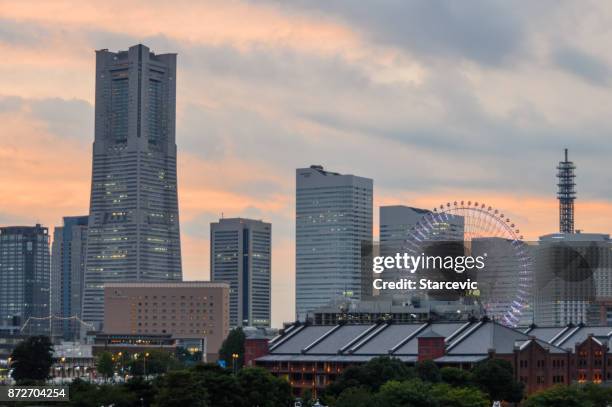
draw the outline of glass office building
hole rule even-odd
[[[38,224],[32,227],[18,226],[0,228],[0,326],[9,326],[20,327],[23,333],[29,335],[48,335],[50,326],[49,311],[50,259],[48,229]]]
[[[362,275],[362,251],[364,247],[371,250],[372,240],[372,219],[373,179],[327,171],[321,166],[314,165],[296,170],[296,311],[298,319],[302,320],[306,318],[308,312],[325,305],[335,298],[342,297],[360,299],[364,287],[363,280],[370,280],[371,276]]]
[[[215,282],[227,282],[230,286],[230,326],[258,326],[269,327],[271,320],[271,224],[257,220],[238,218],[225,218],[212,223],[210,231],[211,257],[211,279]]]
[[[55,317],[51,324],[52,336],[72,341],[80,337],[82,327],[78,320],[82,316],[81,307],[84,279],[88,216],[63,217],[63,226],[54,228],[52,249],[51,274],[51,315]]]

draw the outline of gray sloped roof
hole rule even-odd
[[[493,349],[498,353],[503,353],[505,354],[513,352],[516,341],[527,340],[528,336],[515,330],[496,323],[489,322],[481,324],[480,326],[468,335],[460,337],[449,346],[448,354],[487,354],[488,350]]]
[[[308,354],[329,354],[333,355],[338,353],[341,348],[368,329],[372,327],[372,325],[343,325],[306,352]]]
[[[417,329],[422,328],[425,324],[392,324],[386,328],[377,335],[354,352],[357,355],[387,355],[389,350],[406,338],[414,333]]]
[[[574,347],[576,343],[580,343],[587,339],[590,334],[596,337],[610,337],[612,334],[612,327],[603,327],[601,326],[587,327],[586,326],[572,331],[566,335],[562,335],[559,339],[555,341],[555,346],[566,347]]]
[[[309,345],[324,334],[336,326],[307,326],[285,341],[271,351],[272,354],[290,353],[288,354],[297,353],[301,353],[302,349]]]
[[[465,326],[465,321],[460,322],[448,323],[434,323],[433,328],[436,332],[442,336],[446,337],[450,337],[453,333]],[[393,353],[395,355],[409,355],[418,353],[418,338],[414,337],[409,341],[402,346]]]
[[[554,338],[557,337],[557,338],[564,333],[567,329],[567,327],[536,327],[531,329],[526,332],[527,335],[533,336],[544,341],[549,342]]]

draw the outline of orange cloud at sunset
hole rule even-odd
[[[209,223],[223,217],[251,217],[273,223],[273,325],[294,319],[295,169],[313,164],[323,164],[327,170],[374,178],[374,233],[378,235],[378,206],[400,204],[429,209],[453,200],[477,200],[504,211],[530,241],[558,230],[555,169],[565,147],[577,166],[576,228],[589,232],[612,232],[612,172],[610,167],[612,123],[612,57],[608,51],[612,30],[604,16],[612,17],[612,5],[554,4],[554,14],[541,5],[524,6],[531,11],[518,13],[503,2],[477,2],[456,7],[450,2],[433,2],[430,10],[412,2],[297,2],[221,0],[201,1],[10,1],[0,0],[0,172],[0,225],[41,223],[50,227],[60,225],[62,217],[88,213],[94,116],[95,49],[118,51],[142,42],[155,53],[178,52],[177,109],[178,187],[184,276],[189,279],[209,279]],[[576,16],[592,24],[576,25]]]

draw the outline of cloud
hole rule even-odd
[[[607,86],[610,82],[612,71],[610,65],[602,59],[576,48],[568,47],[562,47],[555,51],[553,55],[553,61],[563,70],[582,79],[591,84],[597,86]]]
[[[502,1],[470,1],[458,3],[450,0],[420,1],[385,0],[374,3],[344,0],[334,0],[318,3],[305,1],[282,4],[286,7],[299,7],[303,10],[323,16],[335,16],[361,32],[371,40],[385,45],[399,47],[411,54],[475,61],[480,64],[498,66],[508,61],[520,52],[524,38],[523,25],[514,8]]]

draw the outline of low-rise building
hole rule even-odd
[[[229,332],[229,287],[227,283],[193,282],[156,282],[110,283],[105,285],[104,333],[108,335],[140,336],[157,335],[168,335],[173,339],[187,344],[204,342],[206,360],[213,361],[217,359],[220,346]]]
[[[393,323],[389,321],[364,324],[313,325],[296,323],[283,330],[282,334],[268,342],[268,354],[255,359],[256,365],[266,368],[273,374],[289,381],[296,395],[300,395],[307,389],[316,394],[332,382],[348,366],[366,363],[374,357],[387,356],[397,358],[409,364],[432,359],[439,367],[448,366],[469,369],[479,362],[492,358],[507,360],[512,366],[516,380],[524,383],[527,395],[554,385],[590,381],[597,383],[612,379],[612,356],[610,344],[612,337],[612,327],[523,328],[513,329],[486,318],[464,321]]]

